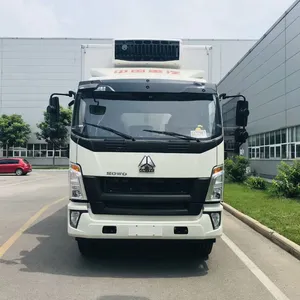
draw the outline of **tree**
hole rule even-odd
[[[61,105],[60,110],[60,116],[58,124],[54,128],[58,134],[58,137],[54,140],[54,144],[53,145],[55,150],[58,147],[63,148],[67,146],[68,144],[69,132],[69,128],[67,127],[71,126],[72,112],[72,110],[68,108],[63,108]],[[41,131],[40,132],[36,132],[36,135],[39,140],[44,140],[48,142],[49,140],[50,125],[49,122],[49,115],[46,110],[43,114],[44,118],[45,119],[41,122],[37,124],[37,128]],[[55,164],[55,156],[53,156],[53,164]]]
[[[25,147],[30,137],[31,132],[30,125],[25,122],[24,121],[21,115],[15,114],[9,115],[3,114],[0,118],[0,143],[3,148],[6,147],[6,156],[8,156],[8,149],[13,146],[18,147]]]

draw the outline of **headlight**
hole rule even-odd
[[[83,183],[82,174],[80,166],[76,164],[71,163],[70,165],[69,174],[69,196],[71,200],[79,201],[82,200],[87,200],[87,199]]]
[[[206,200],[207,201],[214,201],[218,200],[222,201],[223,199],[223,189],[224,175],[223,166],[217,166],[213,169],[212,174],[210,184],[207,195]]]

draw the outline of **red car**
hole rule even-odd
[[[23,175],[25,175],[33,170],[31,165],[26,159],[22,158],[0,158],[0,173],[14,173],[18,176]]]

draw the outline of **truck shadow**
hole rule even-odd
[[[66,224],[66,219],[67,209],[64,207],[45,219],[36,224],[27,230],[24,235],[32,234],[37,236],[38,244],[35,248],[30,251],[20,251],[20,259],[12,260],[0,260],[0,263],[7,264],[18,264],[23,265],[19,270],[25,272],[34,272],[72,276],[97,277],[130,278],[147,278],[156,277],[169,278],[199,276],[207,275],[208,267],[205,261],[190,256],[188,251],[185,246],[181,245],[175,248],[167,243],[151,244],[145,242],[137,244],[135,241],[125,241],[113,242],[113,247],[107,246],[107,249],[97,248],[100,254],[88,259],[83,258],[78,251],[76,241],[67,235]]]

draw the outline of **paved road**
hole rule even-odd
[[[270,300],[274,299],[287,300],[300,300],[300,262],[227,213],[224,217],[225,227],[225,235],[217,243],[209,260],[205,262],[182,258],[184,249],[171,249],[167,247],[158,249],[156,253],[161,253],[153,257],[153,252],[142,249],[143,255],[132,251],[137,247],[120,243],[111,255],[105,258],[86,260],[80,257],[75,242],[66,235],[66,200],[55,202],[68,194],[66,172],[52,172],[36,171],[29,176],[23,177],[0,177],[0,257],[4,246],[8,249],[0,260],[0,300],[25,299],[61,299],[136,300],[205,299],[214,300]],[[22,235],[19,228],[29,220],[34,223]],[[35,215],[40,209],[49,204],[54,204],[45,208],[41,215]]]

